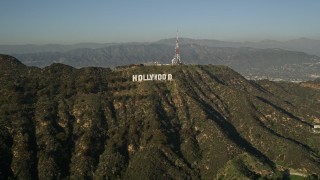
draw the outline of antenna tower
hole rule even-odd
[[[177,29],[176,40],[175,51],[175,55],[173,59],[172,60],[172,65],[181,65],[182,63],[180,59],[180,55],[179,44],[178,34],[178,30]]]

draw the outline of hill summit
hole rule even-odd
[[[26,66],[20,62],[20,61],[13,57],[8,55],[0,55],[0,66],[1,70],[3,70],[7,68],[13,68],[19,66]]]
[[[248,178],[252,179],[261,177],[270,178],[282,178],[295,173],[315,176],[320,175],[320,155],[319,136],[313,133],[312,128],[315,123],[320,123],[320,90],[289,83],[278,83],[267,81],[249,81],[239,74],[226,66],[201,65],[163,66],[125,66],[112,69],[91,67],[78,69],[62,64],[54,64],[44,68],[40,68],[23,66],[0,72],[0,179],[11,177],[39,179],[87,178],[122,179],[179,179]],[[172,74],[172,81],[132,81],[132,76],[141,74]],[[1,56],[0,65],[7,59],[12,57]]]

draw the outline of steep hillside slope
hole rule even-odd
[[[318,78],[312,81],[309,81],[300,83],[301,85],[301,86],[313,88],[318,89],[320,89],[320,78]]]
[[[202,65],[166,66],[130,66],[113,69],[103,68],[86,68],[78,69],[62,64],[54,64],[43,69],[25,66],[11,57],[0,56],[0,178],[14,177],[47,179],[78,178],[167,179],[185,179],[191,177],[195,179],[202,179],[242,177],[244,178],[271,177],[275,178],[285,176],[287,171],[307,174],[320,174],[320,155],[319,136],[311,131],[312,125],[320,119],[320,91],[295,84],[264,81],[248,81],[230,68],[223,66]],[[173,81],[154,81],[132,82],[133,74],[172,74]]]

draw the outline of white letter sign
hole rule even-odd
[[[141,74],[139,75],[132,75],[132,81],[134,82],[139,81],[137,82],[146,81],[152,81],[156,80],[161,81],[171,81],[172,79],[172,74]]]

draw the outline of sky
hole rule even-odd
[[[315,39],[320,39],[320,0],[314,0],[24,0],[0,0],[0,44],[7,44],[11,45],[20,44],[69,44],[89,42],[103,43],[120,42],[150,42],[174,37],[178,28],[179,36],[197,39],[212,39],[230,41],[257,41],[268,39],[284,41],[303,37]]]

